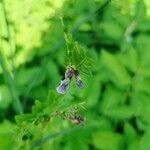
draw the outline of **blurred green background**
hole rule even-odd
[[[150,150],[150,0],[83,0],[1,0],[0,3],[0,150],[34,149],[45,150],[88,150],[92,149],[99,150]],[[41,122],[36,125],[30,120],[34,118],[40,118],[46,112],[51,112],[51,108],[49,108],[49,102],[57,97],[56,92],[51,98],[47,98],[49,92],[56,89],[64,75],[65,70],[64,59],[64,55],[66,48],[61,24],[59,16],[63,16],[65,27],[72,32],[73,37],[81,46],[85,47],[93,59],[92,76],[81,74],[85,86],[84,90],[79,90],[73,83],[64,99],[66,105],[69,106],[76,102],[86,102],[85,110],[81,112],[86,118],[85,124],[81,126],[72,124],[68,121],[56,116],[50,121],[37,120]],[[23,115],[18,119],[16,124],[15,116],[23,113],[28,115]],[[39,100],[36,104],[34,100]]]

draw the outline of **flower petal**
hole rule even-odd
[[[67,79],[62,80],[60,85],[56,88],[57,92],[61,94],[65,94],[68,90],[69,89],[69,85],[70,79],[67,78]]]
[[[81,89],[85,88],[84,87],[84,85],[79,74],[76,76],[76,80],[77,86]]]

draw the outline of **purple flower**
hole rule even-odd
[[[84,85],[79,74],[76,76],[76,80],[77,86],[81,89],[85,88],[84,87]]]
[[[73,76],[75,76],[77,86],[81,89],[85,88],[84,87],[84,85],[82,81],[80,76],[79,71],[71,67],[67,69],[65,73],[65,79],[61,81],[60,85],[56,88],[57,92],[61,94],[64,94],[68,91],[69,87],[69,83]]]
[[[68,90],[69,89],[69,85],[70,79],[68,78],[63,80],[62,80],[60,85],[56,88],[57,92],[61,94],[65,94]]]

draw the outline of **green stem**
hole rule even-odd
[[[9,86],[14,100],[13,102],[15,111],[17,111],[15,112],[19,114],[23,113],[22,106],[19,99],[15,85],[14,81],[11,76],[8,70],[7,71],[7,66],[6,65],[2,54],[0,51],[0,64],[2,68],[4,75]]]
[[[0,64],[2,68],[3,72],[7,82],[8,82],[9,88],[10,86],[11,91],[14,101],[13,100],[14,106],[14,110],[15,108],[16,113],[20,114],[24,112],[23,111],[21,103],[18,96],[16,87],[14,79],[12,78],[7,68],[7,66],[3,57],[3,55],[1,51],[0,53]],[[7,33],[9,46],[10,51],[12,54],[12,62],[13,68],[15,68],[13,64],[14,64],[13,61],[13,47],[12,42],[13,44],[12,40],[13,42],[11,35],[9,27],[9,23],[8,22],[6,10],[5,6],[5,2],[6,1],[2,0],[2,4],[4,17],[5,20]]]
[[[16,73],[15,69],[14,60],[13,55],[14,57],[14,43],[13,39],[11,35],[11,32],[9,27],[9,23],[7,18],[7,14],[5,4],[5,0],[2,0],[3,12],[5,22],[6,26],[7,37],[8,37],[9,48],[11,56],[11,60],[12,68],[13,72],[12,70],[14,77],[15,75],[15,71]]]
[[[69,66],[71,66],[70,53],[70,51],[68,45],[68,41],[69,37],[68,39],[67,35],[65,31],[65,26],[63,20],[63,19],[64,18],[60,17],[62,28],[63,29],[65,42],[67,51],[67,57],[69,64]]]

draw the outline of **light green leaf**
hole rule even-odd
[[[149,91],[150,84],[150,80],[141,78],[142,79],[139,78],[138,80],[138,77],[134,83],[134,90],[138,92],[144,92],[148,94],[150,94],[150,89]]]
[[[100,103],[100,107],[99,105],[100,112],[104,112],[110,109],[115,107],[121,102],[123,102],[123,95],[124,95],[122,91],[111,85],[108,85],[106,88],[106,90],[104,92],[103,98],[101,102]]]
[[[126,50],[126,51],[119,54],[118,57],[121,62],[133,73],[136,73],[137,69],[138,69],[139,65],[140,64],[137,50],[135,50],[135,49],[131,47]]]
[[[132,125],[128,123],[125,123],[124,128],[124,136],[127,143],[129,145],[135,142],[138,138],[136,131]]]
[[[117,134],[112,132],[102,131],[98,131],[100,132],[93,133],[92,136],[92,141],[95,148],[101,150],[118,150],[123,149],[123,139],[121,135],[119,134]]]
[[[145,132],[142,138],[141,137],[140,146],[140,150],[149,150],[150,148],[150,141],[149,143],[150,139],[150,127],[149,125]]]
[[[130,83],[130,77],[125,67],[117,57],[117,56],[114,55],[103,50],[102,53],[102,57],[101,55],[102,62],[104,66],[107,70],[107,72],[108,70],[107,75],[111,81],[115,83],[119,88],[123,88],[127,87]]]
[[[97,74],[96,76],[90,77],[92,76],[88,77],[87,78],[85,81],[86,85],[85,90],[82,96],[82,98],[83,96],[85,100],[86,99],[88,107],[89,105],[90,107],[95,105],[98,101],[101,93],[100,92],[101,89],[100,78]],[[93,90],[91,90],[92,88]],[[94,90],[94,92],[92,91]]]
[[[11,103],[13,98],[12,99],[11,93],[9,89],[6,85],[1,85],[0,88],[0,109],[4,109],[8,108]]]
[[[137,5],[136,3],[136,8],[135,19],[139,22],[143,21],[145,19],[146,15],[146,7],[144,3],[144,0],[138,0]]]
[[[114,119],[121,120],[129,119],[134,116],[136,115],[135,112],[134,107],[128,106],[119,106],[115,108],[112,108],[108,110],[105,111],[104,114]]]
[[[113,40],[120,40],[123,36],[123,30],[121,26],[115,22],[113,21],[107,21],[103,22],[99,25],[100,29],[101,31],[102,29],[102,33],[100,34],[102,34],[108,38],[112,39]]]
[[[15,150],[17,146],[16,139],[17,135],[16,137],[17,133],[15,132],[18,130],[15,130],[15,125],[8,121],[3,121],[5,122],[1,122],[0,127],[0,148],[3,150],[9,150],[7,149]]]

